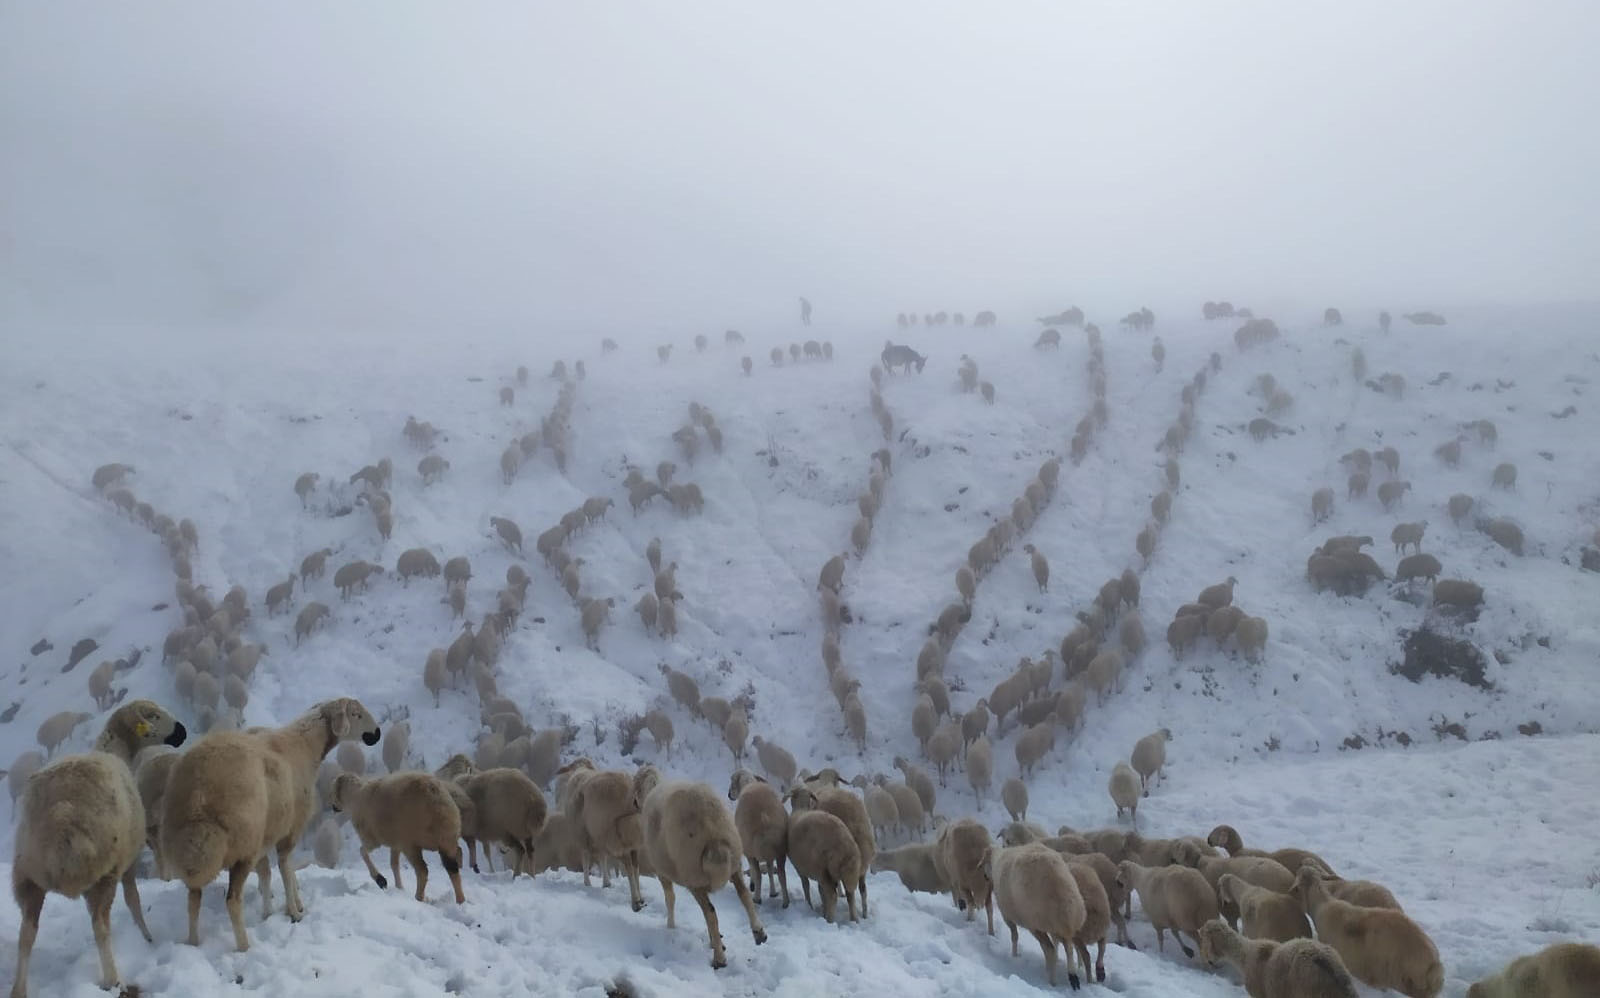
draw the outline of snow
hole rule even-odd
[[[356,694],[384,721],[411,718],[413,763],[434,767],[479,735],[476,693],[453,689],[436,708],[420,680],[424,656],[457,633],[437,579],[403,586],[391,572],[347,602],[331,586],[333,568],[358,557],[390,566],[410,546],[472,558],[469,617],[486,613],[510,563],[487,518],[507,515],[523,527],[534,586],[498,668],[498,685],[535,726],[576,725],[575,753],[615,766],[644,760],[723,789],[732,763],[720,737],[673,707],[678,749],[662,760],[645,737],[630,760],[619,755],[618,721],[666,700],[662,662],[696,676],[705,695],[751,698],[751,730],[788,748],[804,766],[877,773],[918,749],[909,729],[915,657],[972,544],[1067,440],[1091,401],[1083,335],[1066,329],[1060,351],[1034,351],[1031,322],[984,330],[847,326],[746,332],[750,344],[655,358],[657,338],[612,331],[622,350],[602,356],[598,336],[541,341],[465,330],[422,342],[355,330],[18,329],[0,383],[0,675],[0,760],[33,748],[37,723],[59,710],[94,711],[83,678],[102,659],[144,653],[115,683],[191,716],[160,661],[161,638],[176,624],[169,562],[154,536],[121,518],[88,485],[96,465],[125,460],[136,496],[200,527],[196,580],[252,594],[250,637],[270,646],[251,684],[246,724],[281,723],[320,698]],[[1594,309],[1446,310],[1450,325],[1379,333],[1368,315],[1325,330],[1319,308],[1277,317],[1284,338],[1241,354],[1230,338],[1236,324],[1157,314],[1167,364],[1156,373],[1149,340],[1104,320],[1109,420],[1025,539],[1051,558],[1051,591],[1039,594],[1019,543],[985,579],[946,670],[958,711],[1063,637],[1104,580],[1139,562],[1132,543],[1164,481],[1156,443],[1178,412],[1180,389],[1215,349],[1224,363],[1200,397],[1171,519],[1141,580],[1149,649],[1030,781],[1030,819],[1083,828],[1114,822],[1105,779],[1142,734],[1171,728],[1169,778],[1139,809],[1146,834],[1202,834],[1226,820],[1251,844],[1312,847],[1346,874],[1383,881],[1440,946],[1451,996],[1512,957],[1561,939],[1600,940],[1600,865],[1591,834],[1600,815],[1598,575],[1578,567],[1596,526],[1599,418],[1585,398],[1600,365],[1590,340]],[[1018,960],[939,897],[907,894],[893,875],[874,875],[867,922],[830,928],[802,904],[763,913],[770,941],[756,949],[730,891],[716,898],[731,965],[713,973],[699,912],[685,895],[669,933],[653,881],[644,912],[573,875],[465,875],[468,904],[458,911],[436,864],[427,905],[370,884],[348,838],[341,870],[301,872],[309,915],[297,926],[245,899],[252,950],[233,953],[218,886],[207,892],[200,950],[186,947],[183,891],[151,880],[142,886],[156,947],[138,941],[120,907],[111,923],[121,971],[147,994],[601,994],[622,979],[633,994],[1029,994],[1047,986],[1039,949],[1025,935]],[[847,740],[818,655],[817,568],[847,546],[872,451],[885,444],[868,407],[868,369],[886,336],[929,354],[925,373],[885,377],[895,464],[869,550],[846,567],[843,659],[859,680],[870,727],[864,759]],[[1386,571],[1396,563],[1390,527],[1427,518],[1424,549],[1488,592],[1477,621],[1440,618],[1399,588],[1342,598],[1307,585],[1304,560],[1327,535],[1368,534]],[[1268,620],[1272,637],[1259,667],[1204,643],[1178,663],[1161,639],[1174,608],[1229,574],[1243,608]],[[585,649],[576,609],[532,549],[532,538],[591,494],[618,501],[605,520],[574,538],[587,594],[617,598],[598,653]],[[1153,950],[1153,931],[1135,915],[1136,952],[1110,948],[1107,987],[1130,996],[1236,995],[1232,977]],[[98,995],[92,939],[80,905],[51,899],[30,975],[37,995]],[[498,453],[551,409],[559,385],[545,376],[556,357],[584,360],[565,475],[542,447],[509,486],[499,476]],[[1427,621],[1483,650],[1491,689],[1393,675],[1404,633]],[[259,597],[322,546],[333,547],[328,576],[305,594],[334,608],[331,623],[296,649],[292,614],[268,617]],[[1393,444],[1413,489],[1394,512],[1345,496],[1342,452]],[[685,519],[658,500],[634,518],[620,484],[629,460],[650,471],[665,458],[705,491],[705,514]],[[670,643],[645,635],[630,607],[652,582],[643,549],[653,535],[678,565],[679,635]],[[383,543],[355,496],[348,474],[386,454],[395,460],[394,537]],[[1442,509],[1458,490],[1526,530],[1527,556],[1514,557]],[[1261,405],[1246,389],[1265,371],[1296,397],[1283,437],[1257,444],[1242,430]],[[424,490],[400,428],[409,414],[436,424],[451,471]],[[692,399],[710,406],[725,446],[686,463],[671,439]],[[1467,441],[1460,468],[1444,468],[1432,450],[1478,417],[1498,424],[1497,447]],[[834,361],[769,364],[769,349],[807,335],[833,340]],[[1409,388],[1393,400],[1351,379],[1350,348],[1363,349],[1371,377],[1396,370]],[[954,369],[965,352],[998,389],[995,406],[958,391]],[[937,810],[953,818],[976,811],[963,771],[954,773]],[[1339,495],[1331,522],[1311,524],[1310,494],[1327,484]],[[508,409],[495,396],[520,362],[534,373]],[[996,742],[996,782],[1015,773],[1011,729]],[[1520,469],[1514,492],[1489,488],[1490,469],[1508,459]],[[308,511],[290,486],[307,469],[324,477]],[[68,649],[87,635],[101,648],[63,675]],[[993,828],[1004,819],[993,795],[975,812]],[[0,905],[0,935],[15,937],[16,909]],[[86,747],[100,720],[81,725],[68,747]],[[15,949],[4,948],[0,979],[14,974]]]

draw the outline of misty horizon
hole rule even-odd
[[[1595,300],[1600,269],[1600,140],[1582,126],[1600,111],[1600,76],[1584,50],[1600,14],[1581,4],[1546,4],[1536,19],[1511,4],[1318,5],[1293,11],[1242,1],[1211,9],[1016,4],[982,11],[951,4],[816,5],[789,13],[731,4],[629,5],[626,19],[589,6],[350,4],[262,9],[240,3],[174,2],[125,7],[13,5],[0,14],[0,188],[7,193],[0,317],[185,324],[273,322],[546,329],[571,334],[794,323],[799,295],[815,304],[818,322],[890,322],[897,311],[998,311],[1003,322],[1027,321],[1076,303],[1102,322],[1140,306],[1192,314],[1206,298],[1271,308],[1372,310]]]

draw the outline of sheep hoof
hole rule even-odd
[[[471,869],[474,874],[480,873],[479,866],[475,863],[471,864]]]
[[[711,962],[711,965],[714,970],[724,969],[727,965],[726,958],[714,957]]]
[[[1106,978],[1105,970],[1103,966],[1096,967],[1096,978],[1099,983],[1104,983]]]
[[[1186,957],[1193,958],[1194,952],[1188,945],[1180,944],[1180,948]]]
[[[764,929],[756,929],[753,934],[755,943],[757,945],[764,944],[767,940],[767,935]]]
[[[636,912],[641,911],[647,903],[642,899],[632,902],[632,910]]]
[[[1079,977],[1075,974],[1069,973],[1068,978],[1070,987],[1074,991],[1080,990],[1080,982]]]
[[[388,886],[387,878],[378,873],[374,878],[379,887],[386,890]]]
[[[1146,789],[1143,793],[1143,797],[1148,798],[1150,795],[1148,789]]]

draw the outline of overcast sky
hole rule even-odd
[[[11,0],[0,4],[0,298],[9,311],[175,323],[270,317],[333,325],[714,328],[792,319],[796,295],[809,295],[820,315],[876,321],[904,308],[1035,315],[1076,302],[1106,317],[1140,306],[1197,308],[1201,299],[1397,307],[1600,298],[1600,4],[1587,0],[1110,0],[1106,2],[528,2]]]

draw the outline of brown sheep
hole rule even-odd
[[[1390,988],[1413,998],[1435,998],[1443,988],[1444,974],[1434,942],[1406,915],[1391,909],[1359,907],[1330,897],[1315,866],[1301,867],[1295,882],[1296,893],[1315,926],[1318,939],[1335,949],[1353,976],[1376,989]]]

